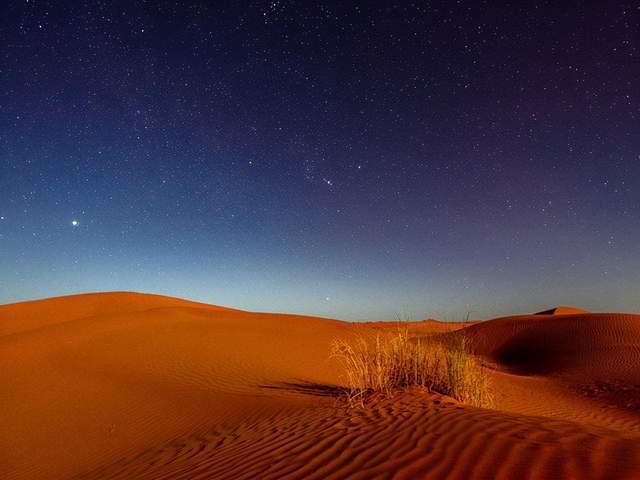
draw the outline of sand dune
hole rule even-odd
[[[502,396],[501,408],[511,411],[579,421],[590,424],[640,433],[640,315],[622,314],[574,313],[557,315],[530,315],[502,318],[469,327],[465,332],[476,352],[484,356],[495,369],[494,377]]]
[[[250,313],[152,295],[111,293],[74,296],[0,306],[0,405],[0,478],[14,479],[393,478],[633,478],[640,470],[640,316],[615,314],[536,315],[506,318],[470,325],[418,322],[409,325],[413,335],[465,334],[493,372],[497,394],[495,410],[476,409],[414,387],[389,399],[376,398],[363,409],[348,409],[334,396],[341,379],[340,365],[328,356],[331,340],[358,330],[395,328],[393,322],[361,325],[304,316]]]
[[[43,300],[24,302],[1,306],[2,318],[0,325],[0,336],[27,331],[55,324],[94,316],[136,312],[161,307],[199,307],[211,310],[231,310],[226,308],[198,303],[171,297],[149,294],[132,294],[124,292],[109,292],[97,294],[84,294],[52,298]]]
[[[640,316],[624,314],[598,314],[582,313],[547,316],[538,315],[503,318],[469,327],[465,332],[472,341],[476,352],[489,357],[504,369],[524,375],[544,374],[549,375],[571,375],[577,378],[585,377],[640,383]]]

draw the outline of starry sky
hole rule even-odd
[[[486,318],[568,304],[598,311],[640,311],[640,2],[319,2],[27,1],[3,2],[0,8],[0,303],[91,291],[131,290],[158,293],[251,310],[305,313],[353,320],[395,318]]]

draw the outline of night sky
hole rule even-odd
[[[600,311],[640,311],[640,2],[330,2],[55,2],[32,0],[1,3],[0,21],[0,303],[91,291],[131,290],[158,293],[251,310],[305,313],[347,319],[416,318],[485,318],[567,304]]]

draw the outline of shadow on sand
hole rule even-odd
[[[259,388],[307,395],[338,398],[344,394],[344,389],[340,387],[307,382],[294,383],[288,382],[282,382],[282,383],[271,385],[258,385]]]

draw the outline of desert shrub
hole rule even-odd
[[[345,395],[351,404],[358,403],[362,404],[371,393],[380,392],[388,396],[396,389],[414,385],[424,387],[432,391],[444,394],[475,406],[491,406],[491,397],[488,378],[475,356],[471,354],[463,335],[448,336],[445,341],[439,337],[411,339],[407,328],[399,327],[396,331],[365,335],[357,334],[350,338],[335,339],[332,345],[332,356],[339,358],[345,367]]]

